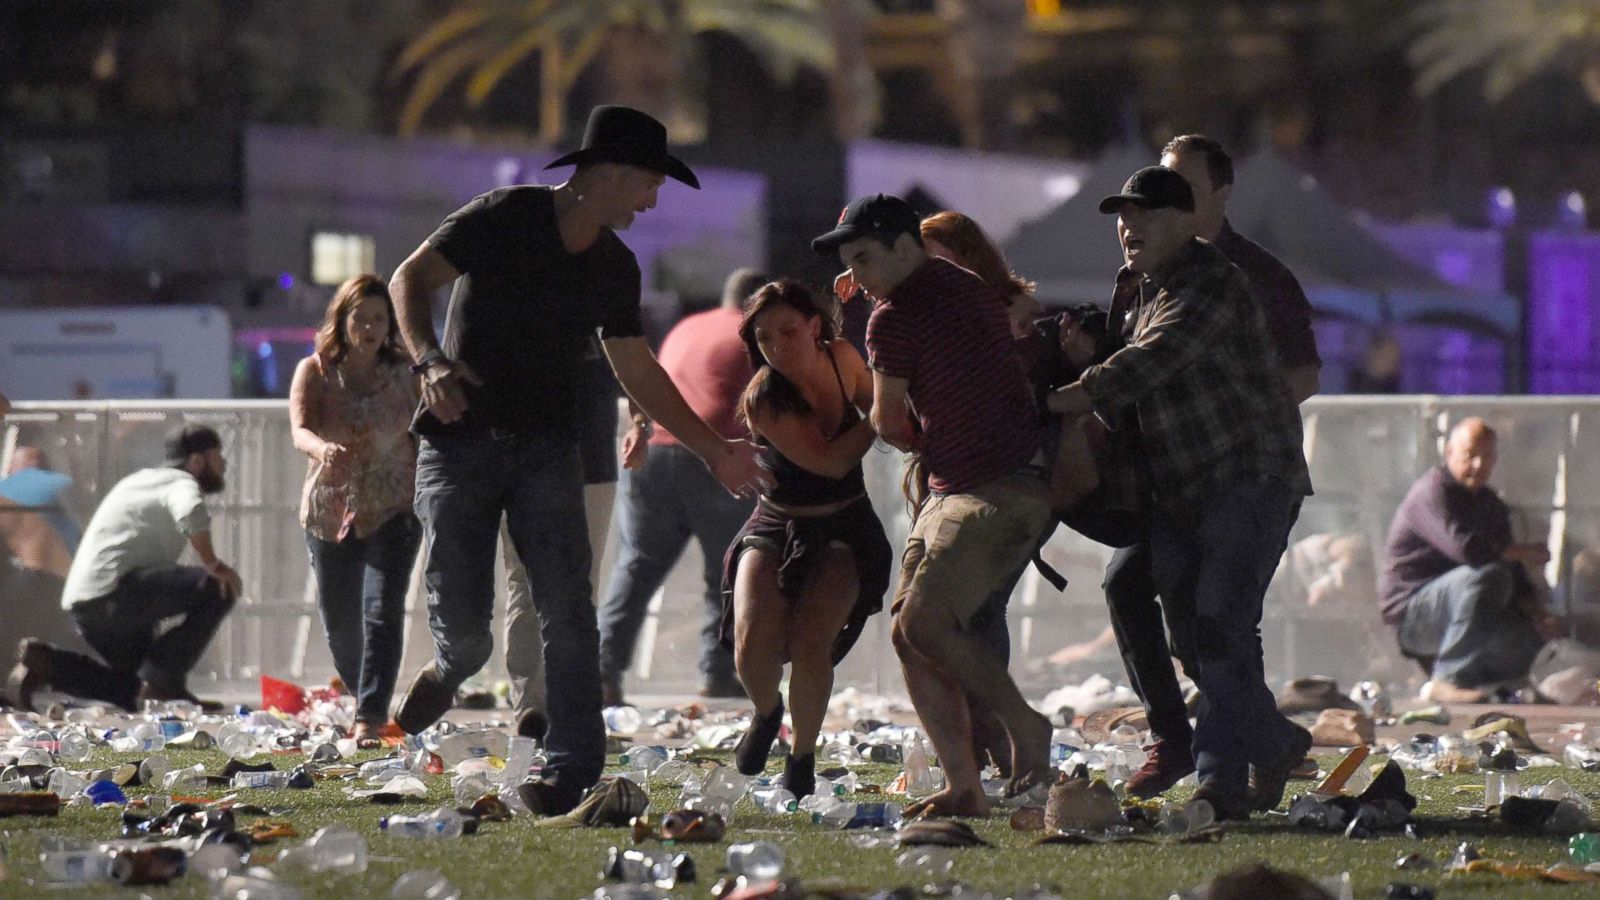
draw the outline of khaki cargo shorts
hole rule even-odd
[[[897,616],[904,607],[938,609],[955,615],[963,626],[987,599],[1030,558],[1044,529],[1052,519],[1048,483],[1033,474],[1013,473],[988,482],[967,493],[930,496],[912,526],[902,558],[901,571],[891,610]]]

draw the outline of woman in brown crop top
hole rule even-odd
[[[838,336],[835,314],[801,284],[783,280],[764,286],[751,298],[740,328],[756,373],[741,399],[740,412],[764,450],[761,459],[771,478],[747,524],[728,549],[724,570],[724,641],[731,639],[738,673],[757,709],[756,718],[735,752],[740,771],[748,776],[762,772],[786,708],[779,689],[785,663],[791,664],[789,697],[794,749],[786,761],[782,785],[800,798],[813,792],[816,743],[833,683],[833,667],[859,636],[867,617],[880,610],[893,557],[881,524],[865,494],[860,460],[877,437],[860,411],[872,402],[872,376],[858,352]]]

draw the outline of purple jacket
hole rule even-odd
[[[1387,560],[1379,588],[1384,621],[1397,625],[1403,617],[1407,601],[1418,588],[1460,566],[1480,567],[1500,559],[1511,542],[1509,509],[1488,486],[1474,491],[1461,484],[1441,465],[1430,470],[1414,484],[1395,514],[1387,539]]]

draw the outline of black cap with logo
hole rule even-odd
[[[835,228],[811,241],[813,250],[823,256],[836,252],[840,245],[869,236],[884,238],[891,243],[901,232],[919,237],[921,218],[912,206],[900,197],[879,193],[860,198],[850,203],[842,212]]]

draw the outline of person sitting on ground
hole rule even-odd
[[[728,548],[724,566],[724,640],[732,637],[736,670],[757,710],[754,720],[734,752],[741,774],[759,775],[781,726],[785,706],[780,691],[784,663],[791,663],[789,701],[794,734],[781,783],[798,798],[813,793],[815,780],[815,747],[833,685],[833,669],[859,637],[867,618],[881,609],[893,556],[881,523],[867,497],[861,459],[877,437],[860,410],[872,406],[873,377],[857,350],[840,338],[836,314],[799,283],[782,280],[762,287],[751,299],[739,329],[756,372],[740,401],[740,416],[763,448],[761,463],[771,479],[745,525]]]
[[[34,695],[45,686],[74,697],[111,703],[132,711],[144,701],[182,700],[219,710],[220,704],[202,702],[189,691],[187,677],[233,605],[243,585],[238,574],[215,555],[204,496],[223,491],[226,466],[219,435],[209,427],[190,424],[173,433],[166,442],[167,465],[134,472],[114,485],[91,519],[66,580],[61,602],[100,661],[29,638],[19,642],[17,663],[9,679],[10,696],[20,708],[31,709]],[[183,566],[176,563],[185,546],[193,547],[201,566]],[[181,621],[162,631],[161,623],[176,616]]]
[[[1522,564],[1543,565],[1551,558],[1544,545],[1512,542],[1508,507],[1488,485],[1498,456],[1496,434],[1481,417],[1462,419],[1451,431],[1445,447],[1443,465],[1430,469],[1413,485],[1396,513],[1387,538],[1387,561],[1380,588],[1384,621],[1395,628],[1402,652],[1421,661],[1431,661],[1431,680],[1423,686],[1422,698],[1435,702],[1472,703],[1489,699],[1486,689],[1523,679],[1542,644]]]

